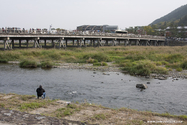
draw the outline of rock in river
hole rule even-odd
[[[149,87],[145,84],[136,84],[136,88],[145,89],[147,89]]]

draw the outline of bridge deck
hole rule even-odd
[[[24,48],[29,48],[29,45],[29,44],[33,44],[30,47],[34,47],[35,48],[39,47],[50,48],[48,47],[58,48],[74,46],[78,46],[78,47],[85,46],[105,46],[112,45],[112,46],[124,44],[125,46],[128,45],[154,45],[156,46],[160,45],[164,45],[165,41],[165,37],[161,36],[138,35],[122,34],[91,34],[93,35],[87,34],[83,35],[77,34],[0,34],[0,38],[1,42],[0,43],[0,47],[3,49],[21,48],[26,47]],[[48,46],[48,44],[49,43],[52,45]],[[76,45],[75,44],[76,41]]]

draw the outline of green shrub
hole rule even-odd
[[[47,55],[49,57],[54,60],[58,60],[61,59],[61,55],[58,53],[51,53]]]
[[[162,60],[162,65],[167,65],[168,63],[169,62],[163,61]]]
[[[85,61],[88,63],[94,63],[94,59],[92,59],[91,57],[87,60]]]
[[[128,59],[132,61],[145,60],[146,58],[146,56],[145,55],[141,55],[137,53],[133,54],[131,54],[124,58],[127,59]]]
[[[0,63],[7,63],[9,62],[5,59],[0,59]]]
[[[93,66],[107,66],[109,65],[105,62],[96,62],[98,63],[93,63]]]
[[[186,60],[182,62],[181,67],[183,69],[187,69],[187,60]]]
[[[181,72],[182,70],[181,66],[180,68],[177,68],[176,71]]]
[[[4,108],[5,106],[6,105],[1,103],[0,106],[0,108]]]
[[[187,120],[187,116],[186,115],[182,115],[178,117],[183,120]]]
[[[93,63],[93,66],[101,66],[101,63],[97,62],[98,63]]]
[[[103,62],[102,61],[101,66],[107,66],[109,65],[105,62]]]
[[[168,74],[168,70],[164,67],[155,67],[155,70],[151,72],[153,73],[162,74]]]
[[[21,55],[18,53],[14,53],[14,51],[8,51],[8,52],[1,54],[0,53],[0,58],[8,61],[14,61],[20,59]]]
[[[53,65],[52,62],[48,61],[43,61],[45,62],[41,62],[41,67],[44,68],[52,68]]]
[[[21,68],[36,68],[37,67],[37,63],[35,61],[23,60],[25,61],[21,61],[19,65]]]
[[[95,59],[99,62],[106,61],[104,62],[109,62],[112,60],[109,58],[110,57],[103,53],[97,53],[95,54],[87,54],[83,56],[83,59],[87,59],[88,60],[90,58]]]
[[[158,61],[156,63],[157,66],[161,66],[162,64],[162,62]]]
[[[146,61],[138,61],[131,64],[129,63],[131,62],[127,63],[125,64],[127,65],[123,65],[126,67],[122,68],[130,73],[130,74],[135,75],[144,75],[142,76],[146,75],[150,75],[153,70],[154,72],[155,66],[156,68],[155,64],[149,61],[145,60]]]
[[[185,57],[181,54],[173,54],[166,56],[165,60],[168,62],[173,63],[179,62],[183,60],[184,58]]]
[[[34,102],[30,103],[25,103],[21,104],[20,109],[21,110],[35,109],[38,108],[42,107],[44,105],[42,103]]]
[[[173,63],[171,64],[167,64],[166,67],[169,68],[176,69],[181,67],[180,63]]]

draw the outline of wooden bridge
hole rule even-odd
[[[124,34],[110,33],[80,34],[73,33],[59,34],[9,34],[1,33],[0,36],[0,49],[7,50],[7,49],[22,48],[55,48],[76,47],[84,47],[91,46],[95,47],[104,46],[118,46],[116,45],[130,46],[134,45],[139,46],[164,46],[165,44],[165,37],[161,36],[138,35],[130,34]]]

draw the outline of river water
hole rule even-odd
[[[53,68],[49,70],[45,70],[40,68],[32,69],[23,69],[18,67],[20,66],[13,64],[0,64],[0,93],[13,93],[31,95],[36,95],[36,89],[41,84],[46,91],[46,96],[52,99],[60,99],[75,102],[82,102],[86,101],[87,102],[96,104],[100,104],[106,107],[115,108],[120,108],[124,107],[128,108],[135,109],[142,111],[151,111],[159,113],[163,113],[167,112],[176,115],[187,115],[187,79],[181,79],[173,81],[172,82],[172,78],[162,81],[155,79],[148,79],[141,77],[135,77],[121,73],[117,72],[105,72],[104,76],[103,72],[78,69],[67,69]],[[136,84],[149,82],[152,84],[148,84],[148,89],[142,91],[136,88]]]

